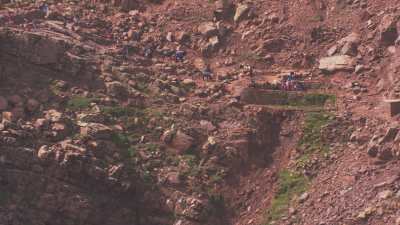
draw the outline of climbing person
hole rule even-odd
[[[295,76],[296,76],[294,72],[292,70],[288,76],[288,80],[291,81],[295,80]]]
[[[183,62],[184,60],[184,58],[186,54],[186,52],[180,49],[182,48],[178,47],[175,53],[175,58],[176,62]]]
[[[287,85],[288,75],[287,77],[286,75],[282,77],[281,84],[281,90],[287,91],[287,89],[288,89],[286,85]]]
[[[287,91],[291,91],[295,89],[295,74],[292,70],[287,77],[286,84]]]
[[[203,79],[204,80],[211,80],[212,78],[212,73],[209,67],[210,66],[206,66],[206,68],[202,71]]]
[[[49,7],[47,3],[45,2],[44,2],[39,6],[39,10],[45,15],[45,18],[47,18],[49,14]]]

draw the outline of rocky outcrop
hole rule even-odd
[[[185,154],[192,147],[194,143],[194,139],[181,131],[167,130],[167,132],[166,130],[161,138],[163,142],[167,144],[167,148],[172,152],[178,154]]]
[[[35,66],[38,68],[31,72],[45,68],[48,70],[59,71],[70,76],[78,76],[83,77],[88,74],[82,72],[93,72],[93,63],[90,58],[90,56],[85,54],[93,53],[93,49],[89,46],[85,46],[80,42],[68,36],[62,34],[52,35],[50,36],[45,33],[39,32],[30,32],[19,30],[13,30],[5,28],[0,29],[0,55],[8,64],[17,63],[16,57],[19,63],[31,64],[32,70]],[[9,68],[3,72],[7,73],[13,68]],[[16,66],[14,70],[19,69]],[[11,73],[15,71],[10,71]]]
[[[234,17],[234,22],[237,23],[241,21],[242,19],[246,18],[247,14],[250,10],[250,5],[246,4],[239,4],[236,9],[236,11]]]
[[[217,34],[218,34],[218,29],[216,25],[212,22],[205,22],[207,23],[202,23],[198,28],[198,32],[202,34],[205,38],[208,38]]]
[[[319,69],[323,71],[323,72],[327,72],[346,71],[353,71],[356,65],[356,60],[353,58],[349,56],[345,55],[338,55],[336,56],[324,57],[320,59],[319,65]]]
[[[398,17],[397,17],[393,15],[385,15],[382,19],[380,24],[379,25],[378,29],[379,33],[379,41],[383,44],[387,46],[389,45],[393,45],[398,37],[399,37],[399,35],[397,27]]]

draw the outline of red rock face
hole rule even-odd
[[[398,131],[398,118],[389,116],[383,100],[400,98],[398,15],[397,1],[367,0],[354,1],[320,0],[265,1],[129,0],[57,1],[57,5],[50,2],[47,18],[39,9],[39,2],[2,1],[0,7],[0,224],[57,225],[168,225],[345,224],[398,224],[400,135]],[[292,84],[304,84],[306,91],[288,89],[282,82],[292,70],[296,75]],[[327,96],[329,100],[317,106],[312,104]],[[213,76],[203,78],[205,68],[209,68]],[[185,52],[183,59],[175,57],[178,49]]]

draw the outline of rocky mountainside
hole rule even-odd
[[[400,224],[400,146],[399,117],[390,115],[389,105],[384,99],[396,99],[400,96],[399,61],[400,2],[388,0],[261,0],[247,1],[225,0],[200,1],[196,0],[93,0],[89,1],[57,0],[44,2],[0,0],[0,224],[69,225],[265,225],[271,224],[316,225],[369,224],[373,225]],[[271,90],[271,86],[292,70],[308,84],[306,91]],[[204,75],[209,68],[211,79]]]

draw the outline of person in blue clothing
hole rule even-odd
[[[289,73],[291,74],[288,75],[288,81],[292,81],[295,80],[295,74],[293,71]]]
[[[180,50],[179,47],[175,54],[175,58],[177,62],[183,62],[184,60],[184,56],[185,58],[186,52],[182,50]]]
[[[39,9],[43,14],[47,16],[49,12],[49,7],[47,3],[45,2],[43,2],[39,7]]]

